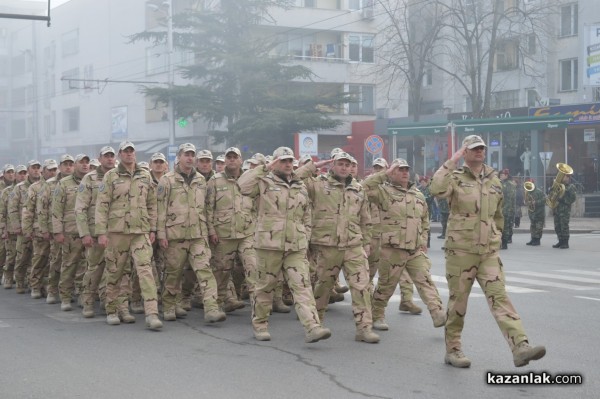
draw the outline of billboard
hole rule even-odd
[[[584,25],[584,53],[583,58],[585,61],[584,65],[583,84],[584,86],[600,86],[600,24]]]

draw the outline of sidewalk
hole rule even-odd
[[[570,220],[570,234],[600,233],[600,218],[572,218]],[[514,233],[529,233],[530,222],[529,218],[526,214],[521,220],[520,227],[513,229]],[[546,217],[544,230],[544,234],[554,234],[554,229],[553,218],[551,215],[550,217]],[[441,223],[437,222],[431,222],[431,229],[432,233],[441,233]]]

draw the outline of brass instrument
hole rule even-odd
[[[553,184],[548,194],[546,199],[546,203],[550,208],[554,209],[557,205],[560,198],[564,195],[565,191],[565,187],[563,182],[565,177],[573,174],[573,169],[568,165],[564,163],[557,163],[556,168],[558,169],[558,173],[554,180]]]
[[[529,211],[533,212],[535,209],[535,204],[534,200],[528,193],[533,191],[535,188],[535,184],[532,182],[528,181],[526,182],[525,182],[523,186],[525,191],[525,204],[527,204],[528,208]]]

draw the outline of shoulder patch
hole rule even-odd
[[[164,187],[163,185],[159,185],[157,189],[157,193],[158,195],[162,195],[164,191]]]

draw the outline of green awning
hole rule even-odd
[[[388,135],[408,136],[437,135],[446,133],[448,122],[438,122],[436,123],[417,123],[405,124],[396,126],[388,127]]]
[[[565,129],[570,119],[568,116],[557,116],[541,118],[537,117],[494,118],[488,119],[477,119],[454,121],[450,122],[454,124],[456,133],[464,133],[473,134],[489,132],[505,132],[524,131],[554,129]]]

